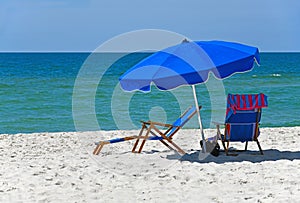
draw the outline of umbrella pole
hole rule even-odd
[[[206,153],[206,147],[205,138],[203,130],[201,117],[198,103],[196,92],[195,85],[192,85],[193,94],[196,108],[197,112],[197,116],[199,125],[201,131],[201,135],[203,142],[203,152]]]

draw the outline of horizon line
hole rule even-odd
[[[95,51],[0,51],[0,54],[9,53],[42,53],[129,53],[154,53],[157,51],[147,51],[129,52],[125,52],[120,51],[120,52],[105,51],[101,52]],[[300,53],[300,49],[299,51],[260,51],[260,53]]]

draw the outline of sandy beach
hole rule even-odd
[[[131,154],[133,141],[107,145],[98,156],[91,155],[95,146],[94,142],[109,138],[136,135],[138,131],[113,131],[16,134],[0,134],[0,202],[139,202],[143,201],[148,202],[298,202],[300,197],[300,153],[299,149],[300,137],[300,127],[291,127],[287,128],[261,128],[260,142],[265,154],[260,156],[256,143],[249,143],[247,152],[240,152],[238,156],[225,156],[223,150],[218,157],[209,156],[203,160],[198,160],[199,148],[199,130],[180,130],[173,140],[189,154],[183,156],[171,151],[159,142],[155,141],[147,141],[142,154]],[[209,136],[216,134],[214,129],[205,130],[205,134]],[[233,143],[231,147],[243,149],[243,143]]]

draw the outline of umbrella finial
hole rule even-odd
[[[188,43],[189,42],[186,38],[181,42],[184,43]]]

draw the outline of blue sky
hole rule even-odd
[[[235,41],[259,47],[260,51],[300,51],[300,0],[228,0],[224,1],[216,0],[153,0],[149,1],[137,0],[22,0],[0,0],[0,51],[91,51],[95,49],[102,43],[117,35],[127,32],[140,29],[164,29],[184,35],[193,40],[209,40],[213,39]]]

